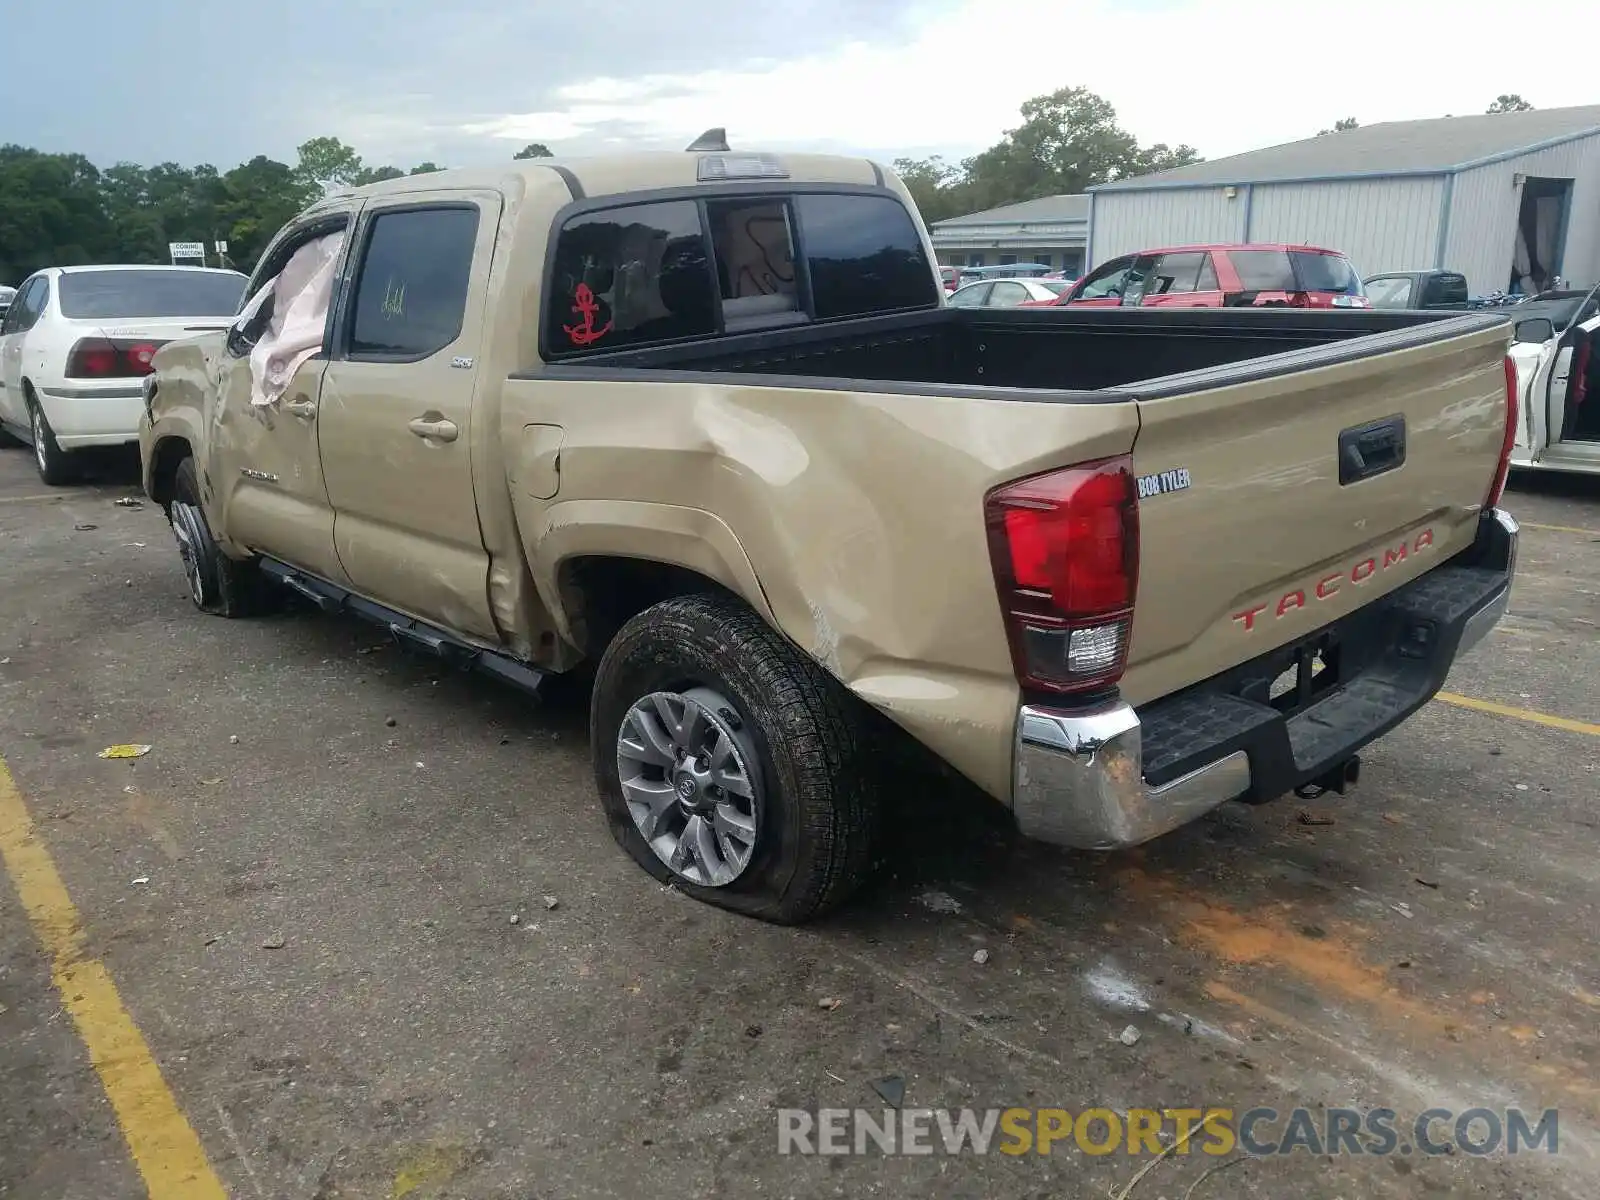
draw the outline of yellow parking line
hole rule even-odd
[[[1435,698],[1440,701],[1459,707],[1513,718],[1565,731],[1600,736],[1600,725],[1574,719],[1556,716],[1532,710],[1508,706],[1457,694],[1440,691]]]
[[[127,1012],[104,964],[83,954],[83,936],[79,915],[37,830],[4,761],[0,759],[0,854],[37,934],[52,962],[52,979],[85,1044],[151,1200],[226,1200],[226,1191],[211,1166],[197,1136],[169,1090],[141,1032]]]
[[[1518,523],[1520,527],[1545,531],[1558,532],[1600,537],[1600,530],[1594,530],[1562,525],[1544,524],[1522,521]]]

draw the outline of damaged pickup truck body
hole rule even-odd
[[[1514,568],[1517,524],[1498,508],[1516,413],[1508,402],[1504,316],[1278,310],[948,309],[927,235],[901,182],[866,160],[703,151],[524,164],[387,181],[324,201],[295,220],[267,250],[234,328],[159,352],[141,439],[147,493],[168,508],[197,605],[232,616],[251,611],[274,583],[381,622],[410,642],[532,688],[552,672],[594,671],[591,724],[596,777],[613,834],[643,867],[707,900],[772,920],[803,921],[844,898],[866,870],[878,806],[875,740],[896,725],[1013,811],[1024,834],[1097,850],[1142,842],[1232,800],[1349,783],[1357,750],[1430,699],[1456,657],[1504,612]]]

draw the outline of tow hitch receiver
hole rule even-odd
[[[1353,755],[1314,780],[1298,786],[1293,790],[1297,797],[1308,800],[1315,799],[1331,791],[1343,796],[1347,789],[1358,782],[1360,770],[1360,755]]]

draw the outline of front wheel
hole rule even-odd
[[[602,804],[614,837],[651,875],[709,903],[779,923],[797,925],[844,901],[867,875],[877,808],[866,751],[865,716],[856,699],[747,607],[731,597],[700,595],[668,599],[624,624],[600,660],[591,701],[591,745]]]
[[[250,616],[266,607],[267,581],[254,562],[238,562],[224,554],[214,539],[201,504],[196,468],[192,457],[184,460],[177,469],[168,514],[192,601],[201,611],[227,617]]]

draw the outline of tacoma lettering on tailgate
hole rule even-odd
[[[1405,562],[1409,556],[1415,556],[1434,544],[1433,530],[1429,528],[1421,531],[1413,538],[1363,558],[1347,569],[1325,575],[1307,586],[1284,593],[1274,605],[1264,604],[1233,614],[1231,619],[1248,631],[1255,630],[1257,618],[1263,613],[1272,612],[1272,619],[1281,619],[1291,612],[1305,608],[1311,603],[1330,600],[1346,582],[1358,585],[1370,578]]]

